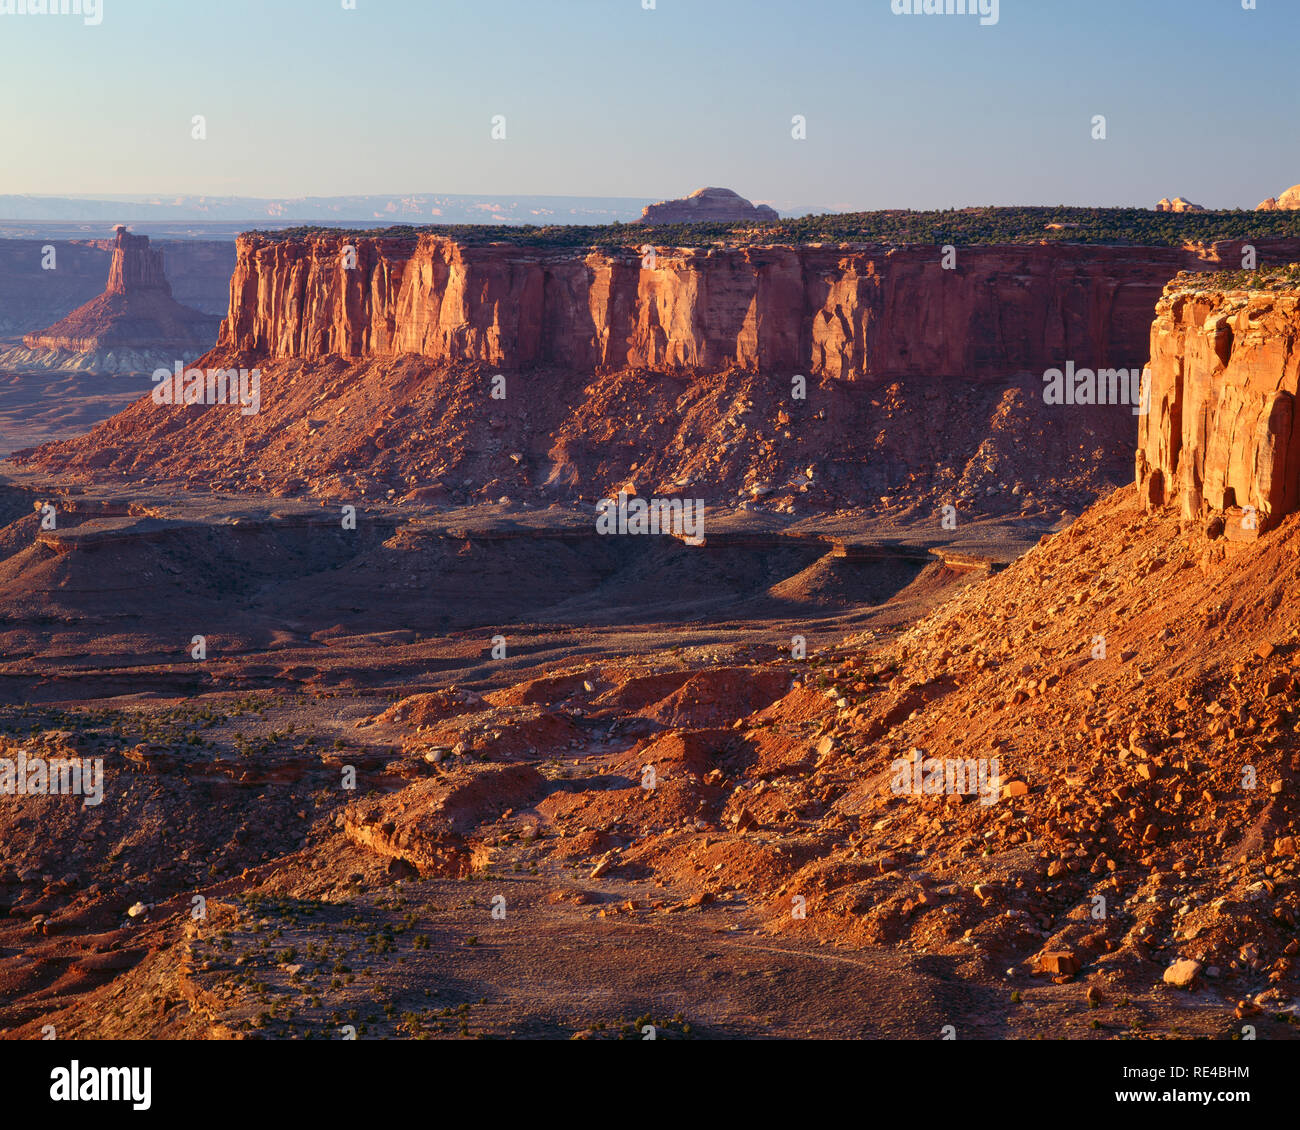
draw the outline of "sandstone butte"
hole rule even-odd
[[[1300,208],[1300,185],[1296,185],[1283,192],[1280,196],[1267,198],[1257,206],[1257,211],[1267,211],[1290,210]]]
[[[149,247],[149,237],[132,235],[122,226],[116,228],[108,281],[104,292],[45,329],[24,335],[24,345],[33,350],[64,350],[75,353],[100,353],[113,350],[134,349],[175,353],[179,357],[191,357],[209,346],[218,320],[175,301],[165,274],[162,253]]]
[[[706,186],[683,198],[648,205],[642,211],[641,222],[647,224],[667,224],[750,221],[764,222],[777,221],[780,217],[776,210],[766,205],[755,205],[730,189]]]
[[[1151,333],[1151,412],[1140,420],[1135,472],[1141,497],[1149,509],[1176,503],[1186,521],[1223,518],[1224,534],[1232,540],[1250,540],[1277,525],[1282,517],[1300,508],[1300,439],[1295,430],[1295,405],[1300,376],[1300,290],[1293,285],[1276,290],[1219,283],[1213,276],[1174,279],[1159,302]]]
[[[1177,213],[1190,212],[1202,212],[1206,210],[1202,205],[1192,203],[1180,196],[1173,199],[1163,198],[1157,203],[1155,211],[1160,212],[1173,212]]]
[[[659,248],[653,269],[644,269],[637,250],[524,249],[504,244],[468,246],[430,232],[404,238],[330,233],[295,239],[248,234],[238,240],[228,311],[213,359],[389,358],[403,353],[445,362],[475,361],[506,369],[545,365],[586,372],[632,367],[663,371],[716,371],[727,367],[814,375],[840,379],[947,375],[974,378],[1041,372],[1068,359],[1092,366],[1140,366],[1145,358],[1152,310],[1166,283],[1181,270],[1204,270],[1240,260],[1240,241],[1188,248],[1049,245],[963,247],[955,270],[942,270],[938,248],[924,246],[822,245],[697,249]],[[1273,247],[1260,242],[1260,255],[1295,255],[1295,244]],[[355,246],[356,268],[342,268],[346,245]]]

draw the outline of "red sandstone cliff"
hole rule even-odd
[[[522,249],[509,245],[466,246],[429,233],[410,239],[355,239],[356,267],[342,265],[350,237],[343,233],[298,241],[241,237],[220,348],[265,358],[378,357],[409,353],[440,361],[479,361],[507,369],[547,363],[585,371],[630,367],[670,370],[740,368],[847,378],[949,375],[1000,377],[1012,372],[1038,372],[1072,358],[1082,365],[1138,366],[1145,355],[1151,313],[1166,281],[1181,269],[1204,269],[1222,253],[1230,263],[1236,245],[1199,252],[1175,249],[1043,245],[960,248],[955,270],[943,270],[939,247],[788,247],[658,250],[649,270],[635,253]]]
[[[1295,400],[1300,377],[1300,295],[1293,289],[1287,292],[1218,288],[1203,279],[1172,282],[1159,304],[1151,333],[1151,411],[1140,423],[1135,477],[1148,509],[1176,503],[1187,520],[1228,512],[1227,536],[1241,540],[1273,527],[1283,516],[1300,508],[1300,438],[1295,431]],[[1255,525],[1251,524],[1247,507],[1255,508]]]
[[[197,406],[158,406],[146,397],[84,437],[21,456],[51,471],[147,473],[229,489],[319,492],[334,497],[443,496],[455,502],[606,496],[630,481],[661,496],[689,487],[716,501],[754,499],[783,513],[849,505],[921,507],[948,501],[996,512],[1073,508],[1128,476],[1136,426],[1128,406],[1045,406],[1041,373],[1070,359],[1085,367],[1141,367],[1149,355],[1152,311],[1165,283],[1180,267],[1240,262],[1239,244],[1196,250],[1041,245],[959,249],[957,270],[944,271],[937,247],[774,247],[659,251],[651,268],[632,253],[462,245],[436,235],[374,240],[335,233],[304,240],[247,236],[239,242],[228,316],[206,366],[256,365],[262,372],[260,412],[249,417]],[[503,402],[487,394],[492,373],[526,368]],[[808,400],[791,399],[787,373],[808,374]],[[1260,256],[1295,255],[1296,247],[1259,247]]]

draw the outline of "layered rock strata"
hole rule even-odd
[[[1153,309],[1165,283],[1180,270],[1233,261],[1241,244],[1184,249],[1172,248],[1039,245],[959,248],[954,269],[944,270],[940,247],[884,245],[632,250],[535,250],[500,244],[470,247],[432,233],[409,238],[358,238],[339,233],[297,240],[252,235],[241,237],[219,349],[268,358],[381,357],[412,353],[436,361],[477,361],[504,368],[552,365],[583,371],[634,367],[668,371],[711,370],[731,366],[847,379],[947,375],[973,378],[1042,371],[1072,358],[1080,365],[1141,365]]]
[[[1135,479],[1148,509],[1177,504],[1185,520],[1222,516],[1228,537],[1247,540],[1276,525],[1284,516],[1300,508],[1300,438],[1296,433],[1296,397],[1300,374],[1300,287],[1277,290],[1222,287],[1212,279],[1194,278],[1172,282],[1159,303],[1151,334],[1151,411],[1140,420]]]

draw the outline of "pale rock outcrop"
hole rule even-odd
[[[1295,185],[1285,191],[1277,197],[1270,197],[1259,204],[1256,210],[1263,211],[1293,210],[1300,207],[1300,185]]]

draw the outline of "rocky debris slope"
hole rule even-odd
[[[706,187],[697,190],[686,197],[648,205],[642,211],[641,222],[645,224],[673,224],[707,222],[728,222],[747,221],[766,222],[779,220],[779,212],[767,205],[755,205],[732,190],[718,187]]]
[[[1296,977],[1300,752],[1292,701],[1300,686],[1300,616],[1288,613],[1284,595],[1300,581],[1300,517],[1254,545],[1212,544],[1167,516],[1143,513],[1130,486],[991,580],[967,587],[922,623],[882,648],[848,642],[807,661],[691,672],[585,664],[484,697],[455,693],[405,699],[374,723],[453,784],[471,763],[546,764],[549,787],[520,802],[509,826],[526,841],[526,866],[559,865],[584,876],[652,880],[665,890],[659,913],[703,906],[763,906],[770,930],[798,932],[849,946],[897,945],[974,962],[982,974],[1015,982],[1087,980],[1103,1027],[1127,1028],[1127,995],[1208,986],[1227,1018],[1287,1010],[1300,984]],[[897,764],[915,757],[972,765],[969,792],[896,792]],[[382,801],[367,826],[438,827],[442,817],[420,816],[421,794],[409,791]],[[462,827],[441,842],[464,859],[491,859],[500,821],[487,833]],[[973,793],[978,759],[997,762],[988,805]]]
[[[171,702],[147,716],[129,710],[53,711],[6,706],[0,712],[0,757],[76,762],[84,771],[102,761],[102,802],[83,804],[80,796],[5,796],[0,819],[0,1029],[55,1013],[159,958],[172,944],[161,928],[191,920],[195,892],[246,873],[245,869],[301,847],[318,819],[323,823],[337,806],[324,785],[338,779],[337,760],[324,751],[290,750],[281,738],[223,757],[204,738],[218,722],[249,715],[249,702],[228,702],[219,710]],[[92,1021],[106,1028],[127,1023],[123,1016],[138,995],[129,993]],[[156,1000],[148,1022],[164,1029],[181,1014]],[[184,1034],[200,1037],[218,1035],[199,1027]],[[147,991],[158,993],[157,976]],[[58,1020],[60,1039],[69,1035]]]
[[[1151,338],[1151,412],[1140,420],[1136,473],[1140,492],[1148,507],[1176,504],[1185,520],[1213,519],[1219,532],[1239,540],[1257,536],[1300,507],[1300,440],[1296,435],[1295,400],[1300,377],[1300,286],[1284,271],[1273,286],[1259,275],[1187,276],[1171,282],[1158,306]]]
[[[77,476],[128,474],[226,490],[316,494],[331,498],[447,503],[500,502],[537,504],[629,494],[703,498],[709,507],[745,507],[798,518],[836,507],[880,509],[902,518],[937,522],[938,506],[953,504],[961,514],[1044,514],[1079,508],[1129,476],[1136,419],[1127,406],[1044,406],[1038,378],[998,383],[920,379],[874,382],[809,381],[804,399],[791,399],[791,382],[739,369],[670,377],[648,370],[611,371],[595,379],[550,368],[505,378],[506,399],[493,399],[494,371],[482,365],[431,365],[414,356],[391,360],[272,362],[261,369],[261,412],[245,417],[229,406],[158,406],[145,397],[83,437],[16,455],[22,465]]]
[[[87,356],[97,364],[118,372],[128,359],[147,368],[195,358],[210,346],[218,320],[182,305],[174,299],[163,269],[162,253],[149,247],[148,236],[133,236],[120,226],[116,235],[107,285],[104,292],[47,328],[24,335],[25,351],[16,351],[11,358],[0,358],[0,364],[20,365],[41,364],[51,367],[87,367]]]
[[[1044,974],[1069,976],[1087,967],[1154,978],[1176,958],[1188,958],[1244,996],[1283,982],[1294,992],[1300,888],[1296,878],[1297,782],[1300,760],[1291,702],[1300,684],[1300,618],[1285,612],[1284,594],[1300,579],[1300,526],[1293,517],[1272,537],[1248,547],[1209,543],[1162,515],[1142,515],[1131,488],[1120,492],[983,586],[971,586],[879,655],[840,655],[819,680],[834,700],[808,738],[824,740],[822,772],[795,786],[785,805],[797,812],[801,795],[819,803],[822,827],[842,837],[830,854],[786,883],[786,891],[825,900],[821,928],[987,955],[995,967],[1013,955]],[[998,803],[985,807],[972,795],[895,796],[893,764],[915,750],[925,759],[998,759],[1002,786]],[[792,701],[783,713],[800,719],[808,707]]]

